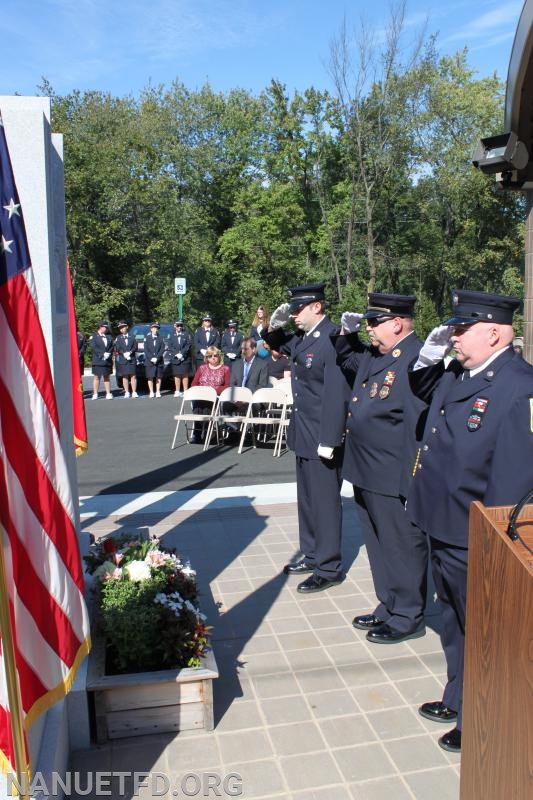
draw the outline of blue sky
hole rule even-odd
[[[237,86],[258,94],[274,77],[286,85],[290,93],[313,86],[322,89],[332,88],[327,66],[332,38],[338,35],[344,17],[348,32],[357,31],[361,17],[379,34],[388,17],[388,0],[186,0],[18,0],[6,7],[0,21],[4,68],[0,86],[0,94],[35,94],[43,75],[61,96],[77,89],[108,91],[117,96],[138,95],[148,84],[169,86],[176,79],[193,91],[208,81],[214,90],[225,92]],[[437,45],[440,53],[451,53],[468,46],[468,63],[482,76],[496,72],[504,81],[523,0],[407,0],[406,34],[414,36],[427,19],[427,32],[438,33]]]

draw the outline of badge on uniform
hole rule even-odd
[[[383,399],[387,398],[390,393],[390,390],[394,382],[395,378],[395,371],[389,370],[386,374],[383,384],[379,392],[379,398]]]
[[[310,369],[312,365],[312,361],[314,356],[315,355],[311,353],[309,354],[310,353],[306,354],[305,367],[308,369]]]
[[[398,358],[401,354],[401,352],[402,352],[400,348],[396,348],[392,351],[392,355],[394,358]]]
[[[313,335],[314,338],[316,338],[320,337],[321,334],[320,331],[314,331],[312,335]]]
[[[478,397],[474,402],[472,409],[467,422],[467,429],[472,432],[478,430],[481,426],[482,420],[489,403],[489,399],[487,398]]]
[[[369,394],[370,397],[373,398],[375,397],[378,391],[378,386],[377,382],[373,382]]]

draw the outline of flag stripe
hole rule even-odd
[[[69,619],[42,582],[34,568],[28,553],[17,535],[15,527],[10,520],[3,523],[9,538],[12,574],[7,577],[11,579],[10,592],[15,611],[15,623],[18,631],[23,631],[22,619],[27,612],[32,615],[38,629],[61,661],[70,667],[74,662],[80,642],[72,628]],[[38,652],[44,643],[38,642],[34,633],[30,636],[25,634],[20,639],[19,651],[37,667]],[[25,573],[25,580],[19,584],[17,592],[12,575]],[[3,490],[5,486],[3,480],[0,484],[0,503],[8,502]],[[31,653],[37,652],[37,659],[31,659]],[[15,602],[14,591],[20,602]]]
[[[35,322],[34,317],[35,309],[34,300],[28,286],[25,272],[20,274],[0,286],[0,303],[6,317],[6,323],[20,351],[20,355],[38,388],[45,403],[51,420],[55,428],[59,431],[59,421],[46,344],[39,325],[39,334],[35,332]]]
[[[26,492],[26,501],[57,550],[60,556],[70,570],[72,575],[81,591],[84,585],[79,554],[69,549],[69,544],[76,533],[72,520],[66,513],[49,478],[26,435],[7,386],[0,379],[0,405],[6,412],[1,421],[3,443],[10,466],[23,486],[28,488],[31,479],[31,492]]]
[[[74,509],[68,476],[58,430],[50,416],[46,405],[43,401],[41,390],[21,358],[18,342],[14,339],[8,325],[4,307],[2,303],[3,298],[2,287],[0,287],[0,354],[1,374],[8,389],[17,386],[16,401],[16,414],[39,460],[46,470],[69,516],[74,520]],[[23,288],[25,284],[23,275],[13,279]],[[40,329],[31,338],[44,340]],[[45,349],[43,357],[47,359],[47,354]]]
[[[47,605],[47,614],[53,613],[61,630],[67,630],[81,642],[84,637],[84,626],[85,604],[82,593],[61,560],[57,551],[27,504],[20,483],[7,466],[8,481],[11,494],[11,503],[0,493],[0,501],[10,508],[9,521],[10,528],[6,526],[12,548],[16,537],[17,546],[13,551],[13,559],[19,560],[19,551],[24,553],[21,569],[31,570],[30,599],[26,604],[38,602]],[[48,607],[49,597],[58,608],[54,612]],[[5,484],[0,480],[0,492]],[[67,627],[68,616],[73,616]],[[36,614],[40,615],[40,610],[36,608]],[[67,664],[73,662],[67,658]]]

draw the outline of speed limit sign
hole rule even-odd
[[[186,279],[182,277],[178,278],[175,278],[175,295],[186,295]]]

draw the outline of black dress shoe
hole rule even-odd
[[[367,614],[355,617],[352,622],[353,626],[358,629],[367,631],[383,624],[383,620],[381,620],[373,614]]]
[[[328,589],[329,587],[338,585],[343,582],[344,578],[340,578],[332,580],[313,574],[308,578],[297,586],[297,591],[301,593],[307,594],[322,591]]]
[[[441,747],[441,748],[450,752],[459,753],[461,752],[461,731],[455,728],[450,731],[438,739],[438,743]]]
[[[442,723],[449,723],[455,721],[457,718],[457,712],[447,707],[440,701],[423,703],[418,710],[421,716],[432,721]]]
[[[386,623],[383,624],[367,632],[366,638],[369,642],[385,644],[396,644],[411,639],[419,638],[425,635],[425,628],[424,626],[414,631],[407,633],[398,631],[394,629]]]
[[[314,572],[314,567],[310,565],[306,562],[304,558],[297,562],[291,563],[284,566],[283,571],[284,574],[294,574],[299,575]]]

